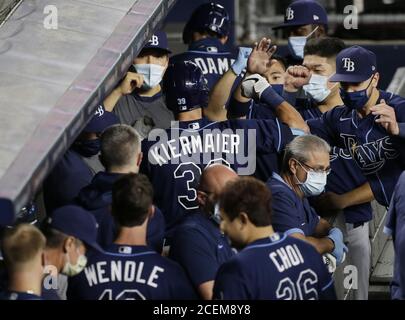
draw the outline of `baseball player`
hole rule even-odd
[[[96,252],[89,256],[87,265],[83,272],[77,276],[70,279],[67,294],[68,299],[105,300],[146,300],[191,299],[195,297],[195,293],[184,272],[178,264],[164,257],[146,246],[146,234],[147,224],[154,211],[152,202],[153,196],[153,189],[147,177],[143,175],[131,173],[122,177],[114,184],[112,194],[112,214],[119,228],[118,234],[113,244],[107,247],[105,252]]]
[[[336,58],[336,72],[328,81],[333,82],[339,82],[341,87],[339,93],[344,105],[335,108],[323,114],[321,118],[307,121],[311,131],[328,141],[331,145],[345,149],[354,160],[369,182],[375,198],[381,205],[388,206],[396,183],[399,176],[405,168],[404,156],[405,132],[405,101],[402,97],[378,89],[379,74],[377,70],[377,61],[374,53],[359,46],[353,46],[340,52]]]
[[[324,190],[330,169],[330,164],[329,157],[330,147],[325,141],[318,137],[313,135],[306,135],[297,137],[287,145],[281,167],[280,175],[275,172],[266,184],[272,192],[273,200],[272,202],[273,222],[274,229],[278,232],[282,232],[292,236],[306,241],[312,244],[320,254],[331,253],[336,259],[338,264],[342,262],[344,258],[348,248],[344,245],[342,232],[337,228],[331,228],[330,224],[324,219],[319,217],[315,211],[310,205],[307,198],[320,195]]]
[[[44,202],[46,210],[49,216],[55,209],[65,205],[71,204],[82,188],[89,184],[96,173],[104,169],[99,160],[98,155],[100,151],[100,142],[99,135],[107,128],[112,125],[119,123],[118,118],[112,113],[105,110],[103,106],[98,106],[93,117],[73,144],[69,148],[44,181],[43,189],[44,193]]]
[[[220,164],[213,164],[205,169],[202,173],[198,189],[198,201],[200,208],[200,212],[196,214],[192,214],[185,218],[183,222],[177,227],[171,244],[169,257],[180,263],[186,271],[194,286],[199,293],[201,298],[208,300],[212,299],[212,295],[215,276],[219,266],[233,256],[234,252],[230,246],[227,238],[220,232],[219,225],[220,222],[218,202],[219,196],[226,183],[238,178],[237,174],[227,166]]]
[[[45,237],[35,226],[28,224],[20,224],[12,228],[6,229],[2,238],[1,245],[2,252],[9,279],[7,290],[0,293],[0,300],[42,300],[41,293],[43,274],[43,259],[46,241]]]
[[[403,300],[405,299],[405,205],[403,193],[405,186],[405,173],[402,173],[399,178],[392,197],[385,228],[384,229],[385,233],[392,236],[394,241],[395,257],[393,279],[391,285],[391,298]]]
[[[185,61],[192,61],[199,66],[208,81],[208,88],[211,90],[220,77],[231,67],[236,58],[236,53],[229,52],[225,46],[228,38],[230,27],[230,21],[229,14],[223,6],[215,3],[204,3],[195,10],[186,24],[183,31],[183,42],[189,46],[188,51],[171,57],[170,63]]]
[[[143,141],[143,152],[148,161],[144,160],[140,170],[149,176],[156,190],[155,203],[162,211],[166,220],[167,230],[171,229],[186,215],[197,211],[198,207],[197,196],[197,188],[200,176],[205,166],[216,162],[229,164],[237,173],[251,174],[255,171],[256,156],[272,154],[273,159],[277,159],[276,155],[292,137],[292,131],[277,120],[234,120],[219,122],[212,122],[202,117],[202,107],[208,102],[208,89],[206,85],[205,78],[200,68],[192,62],[179,62],[169,66],[164,81],[167,103],[173,111],[179,122],[170,130],[155,130],[151,132],[148,138]],[[269,162],[269,166],[277,167],[277,161]]]
[[[122,124],[112,126],[105,130],[100,137],[101,145],[100,159],[106,169],[96,174],[89,185],[83,188],[76,199],[76,203],[86,209],[92,212],[99,224],[98,239],[99,244],[103,247],[111,244],[115,238],[117,230],[113,219],[110,210],[112,199],[111,195],[113,184],[122,176],[129,173],[138,173],[140,164],[142,160],[141,145],[141,140],[135,129],[127,125]],[[159,209],[155,207],[155,213],[149,221],[147,228],[147,242],[149,246],[158,252],[162,251],[165,226],[163,215]]]
[[[214,292],[214,299],[261,300],[269,299],[276,300],[283,300],[336,299],[333,281],[325,266],[321,257],[312,245],[295,238],[274,231],[272,226],[271,193],[263,182],[251,177],[244,177],[227,184],[220,197],[221,228],[228,236],[234,246],[241,249],[239,253],[223,264],[218,271],[215,281]]]
[[[168,47],[167,34],[162,31],[156,31],[140,52],[133,62],[125,77],[117,87],[105,98],[103,103],[106,110],[114,112],[118,117],[121,123],[134,126],[142,137],[146,136],[148,132],[153,128],[166,128],[170,127],[170,123],[173,119],[172,113],[167,109],[160,84],[168,64],[170,51]]]
[[[288,46],[290,54],[286,56],[289,65],[301,65],[304,55],[304,47],[308,39],[322,37],[326,35],[328,26],[328,19],[326,11],[323,6],[316,1],[312,0],[299,0],[293,2],[287,7],[284,18],[284,23],[272,28],[276,30],[279,29],[286,30],[288,37]]]

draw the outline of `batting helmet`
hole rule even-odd
[[[169,65],[164,77],[163,86],[165,92],[167,107],[176,113],[186,112],[198,108],[207,106],[208,101],[209,89],[207,85],[207,80],[203,74],[202,70],[194,63],[190,61],[180,61]]]
[[[191,37],[193,32],[200,32],[209,31],[213,32],[217,34],[221,37],[227,36],[229,34],[230,24],[230,19],[228,13],[223,6],[213,3],[206,3],[201,5],[194,11],[189,20],[185,26],[183,32],[183,42],[188,45],[191,41]]]

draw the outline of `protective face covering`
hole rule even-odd
[[[74,276],[78,274],[82,271],[83,271],[87,263],[87,256],[83,255],[78,252],[79,256],[76,264],[74,265],[70,263],[70,258],[68,253],[66,253],[67,262],[66,262],[62,271],[62,273],[66,275],[67,276]]]
[[[304,55],[304,48],[308,38],[317,30],[319,26],[318,26],[307,36],[293,36],[288,38],[288,43],[289,49],[292,55],[297,59],[303,59]]]
[[[372,81],[372,79],[367,87],[368,88],[358,91],[352,92],[348,92],[340,88],[340,94],[341,98],[344,103],[344,105],[351,109],[358,110],[362,109],[366,104],[368,101],[370,97],[368,96],[367,91]]]
[[[308,84],[303,86],[303,90],[313,99],[317,102],[319,103],[323,101],[328,97],[331,92],[331,90],[327,87],[328,77],[320,75],[314,74],[313,73]]]
[[[303,169],[307,172],[307,176],[306,181],[302,182],[300,182],[298,178],[295,176],[301,190],[306,197],[315,196],[319,195],[320,194],[324,191],[326,185],[327,179],[327,173],[325,172],[318,172],[311,170],[307,170],[298,162]]]
[[[74,144],[74,149],[81,155],[85,157],[91,157],[99,153],[101,148],[101,143],[100,139],[94,139],[92,140],[76,141]]]
[[[162,80],[165,67],[159,65],[153,64],[133,64],[134,69],[135,68],[136,72],[143,75],[144,81],[143,85],[142,85],[141,89],[146,90],[148,90],[158,85]]]

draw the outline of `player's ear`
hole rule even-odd
[[[137,161],[137,166],[140,167],[143,157],[143,152],[141,152],[138,154]]]
[[[379,77],[379,72],[376,72],[373,77],[372,83],[373,87],[377,88],[380,76]]]
[[[241,212],[239,215],[239,218],[242,224],[242,226],[244,226],[248,224],[249,220],[249,219],[246,213],[245,212]]]
[[[149,219],[153,218],[156,209],[154,205],[151,205],[148,211],[148,215]]]
[[[207,194],[204,192],[200,190],[197,190],[197,200],[200,206],[205,206],[207,198]]]
[[[74,242],[75,242],[74,238],[70,236],[69,236],[65,238],[63,245],[63,249],[64,253],[66,253],[70,251],[75,244]]]
[[[295,159],[291,158],[290,158],[288,163],[290,172],[294,175],[295,175],[297,171],[296,170],[296,166],[297,164]]]

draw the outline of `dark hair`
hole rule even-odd
[[[112,213],[119,226],[126,227],[132,227],[142,225],[147,217],[149,210],[152,205],[153,197],[153,187],[146,175],[132,173],[123,176],[114,183],[112,191]]]
[[[289,65],[288,66],[288,62],[286,58],[281,56],[277,54],[273,55],[271,59],[273,59],[277,61],[283,66],[285,70],[287,69]]]
[[[227,183],[220,196],[220,206],[232,222],[242,212],[246,213],[250,220],[255,226],[260,227],[271,225],[271,216],[272,208],[271,210],[272,197],[269,188],[261,181],[252,177],[242,177]]]
[[[67,237],[67,235],[55,229],[51,228],[49,224],[45,222],[41,227],[41,230],[44,235],[46,239],[46,247],[49,248],[59,248],[63,243]]]
[[[117,124],[106,129],[101,136],[101,157],[103,165],[107,168],[107,170],[113,166],[118,167],[129,165],[134,158],[140,151],[141,140],[135,129],[128,125],[121,124]]]
[[[319,38],[312,38],[308,40],[304,48],[304,55],[316,55],[327,58],[332,58],[336,57],[339,52],[346,48],[345,44],[342,40],[338,38],[328,37],[321,37]]]

